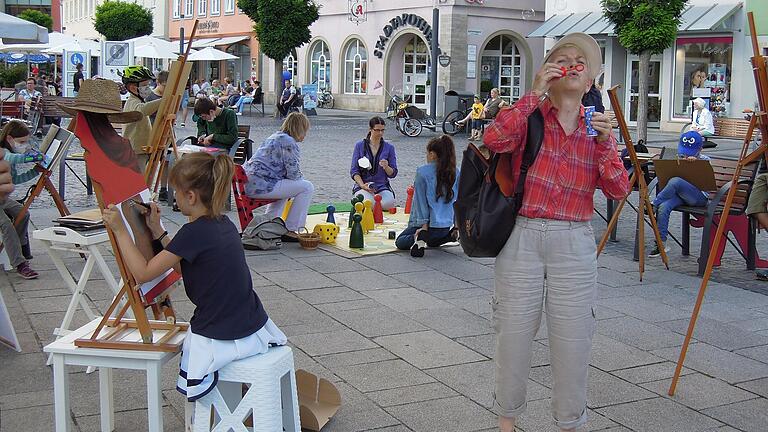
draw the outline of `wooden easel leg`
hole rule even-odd
[[[613,229],[617,225],[618,219],[624,206],[629,198],[629,194],[621,200],[615,210],[609,222],[605,232],[600,241],[597,248],[597,256],[599,256],[603,250]],[[636,176],[634,172],[629,181],[630,191],[631,191],[633,187],[636,180]]]

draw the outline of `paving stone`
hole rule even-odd
[[[685,363],[686,367],[723,380],[731,384],[760,378],[768,377],[768,365],[707,344],[699,342],[700,343],[691,344],[687,352]],[[651,351],[656,355],[677,363],[681,348],[667,348]]]
[[[677,334],[657,325],[649,323],[637,318],[628,316],[598,321],[597,328],[597,333],[602,334],[629,345],[644,350],[650,350],[678,346],[682,345],[684,339],[683,335]]]
[[[379,390],[390,389],[428,383],[435,382],[433,378],[411,365],[402,360],[398,359],[372,363],[368,363],[356,365],[350,365],[341,367],[337,365],[329,365],[334,373],[361,392],[370,392]]]
[[[629,287],[607,285],[602,283],[597,283],[598,298],[602,299],[603,298],[626,297],[630,296],[635,294],[635,290]]]
[[[489,279],[477,280],[473,280],[472,283],[486,290],[493,292],[495,289],[495,279],[491,278]]]
[[[768,378],[763,378],[761,379],[744,382],[737,384],[737,387],[744,389],[761,396],[768,398]]]
[[[723,425],[715,420],[668,399],[659,397],[651,399],[636,401],[602,408],[595,410],[600,414],[637,432],[655,432],[664,431],[687,432],[698,432]]]
[[[279,253],[271,253],[267,254],[262,254],[251,256],[246,256],[246,261],[250,269],[260,274],[271,272],[277,272],[291,270],[305,270],[308,268],[297,261]]]
[[[134,411],[124,411],[115,413],[115,432],[122,432],[148,430],[148,423],[146,410],[138,410]],[[183,418],[176,415],[172,408],[168,406],[164,406],[162,410],[165,431],[184,431],[184,426]],[[99,415],[95,415],[75,418],[82,432],[94,432],[101,431]]]
[[[460,309],[456,308],[448,309],[436,309],[412,311],[407,311],[403,313],[413,319],[450,338],[469,336],[492,333],[493,331],[489,321],[483,318]]]
[[[757,396],[717,379],[697,373],[681,376],[676,387],[675,395],[671,397],[675,401],[698,411],[708,408],[753,399]],[[669,397],[667,393],[671,382],[668,378],[664,380],[641,384],[641,386],[663,397]]]
[[[717,302],[717,303],[705,301],[702,306],[699,317],[719,321],[725,323],[729,323],[749,319],[763,319],[768,318],[765,314],[754,310],[746,309],[740,306],[725,302]],[[691,302],[693,305],[695,302]]]
[[[430,294],[440,299],[447,300],[473,298],[486,296],[489,302],[491,297],[491,292],[486,289],[478,287],[473,287],[471,288],[465,288],[453,290],[429,292]]]
[[[451,304],[425,293],[412,288],[399,288],[397,289],[392,289],[373,291],[366,291],[364,294],[380,303],[393,309],[399,312],[419,310],[422,309],[439,309],[452,308]]]
[[[430,268],[416,260],[405,255],[399,253],[397,254],[388,254],[376,256],[369,256],[356,259],[355,261],[365,266],[384,274],[389,275],[412,272],[421,272],[430,270]]]
[[[636,296],[631,296],[627,297],[623,297],[604,299],[598,299],[598,304],[605,306],[630,316],[652,323],[672,320],[690,318],[690,313],[685,310],[667,305],[660,302],[646,299]]]
[[[274,283],[289,291],[302,290],[338,286],[338,283],[316,271],[308,269],[296,270],[266,273],[261,274]]]
[[[0,396],[0,412],[7,410],[26,408],[38,406],[52,405],[54,403],[53,392],[52,390],[39,390],[41,391],[22,392]]]
[[[381,428],[400,425],[400,422],[375,404],[361,393],[345,383],[338,383],[337,386],[341,395],[342,404],[339,410],[323,428],[323,432],[352,432],[378,430]],[[396,431],[398,429],[393,429],[392,432]]]
[[[588,407],[594,409],[605,406],[618,404],[655,397],[656,395],[638,386],[620,379],[608,373],[599,370],[590,366],[587,393],[587,403]],[[552,388],[552,376],[550,366],[542,366],[531,369],[530,378],[548,388]]]
[[[368,309],[359,309],[347,311],[342,311],[330,313],[331,316],[353,330],[357,331],[367,337],[374,337],[395,334],[407,333],[415,331],[426,330],[427,328],[402,314],[385,307],[379,307]]]
[[[302,248],[299,243],[283,243],[281,248],[279,249],[279,253],[288,257],[295,258],[317,257],[324,256],[340,256],[334,251],[339,251],[339,249],[329,247],[330,250],[326,250],[320,247],[315,249],[310,250]]]
[[[302,369],[315,375],[335,383],[341,381],[332,371],[324,366],[308,355],[302,350],[291,343],[289,338],[289,344],[293,350],[294,360],[294,366],[296,370]]]
[[[42,405],[40,406],[34,406],[15,409],[3,409],[2,414],[2,422],[0,422],[0,432],[35,431],[46,431],[51,430],[54,423],[54,405]]]
[[[368,268],[352,260],[344,258],[339,256],[323,254],[322,256],[308,257],[302,257],[298,256],[294,259],[300,263],[316,271],[326,274],[346,272],[354,272],[367,270]]]
[[[623,317],[627,315],[624,314],[604,306],[599,305],[595,305],[594,310],[596,318],[598,321],[607,319]]]
[[[454,254],[448,253],[441,251],[433,251],[436,253],[429,253],[428,260],[424,260],[424,264],[443,273],[454,277],[464,281],[469,281],[489,279],[494,277],[493,269],[486,266],[480,263],[474,262],[463,257],[458,257]]]
[[[727,285],[716,283],[710,283],[708,286],[705,299],[706,302],[721,302],[728,303],[748,308],[764,307],[768,306],[768,296],[747,291]],[[695,284],[695,292],[698,292],[699,284]]]
[[[489,411],[463,397],[450,398],[425,401],[385,408],[387,411],[415,432],[475,431],[482,429],[495,427],[497,423],[497,417]]]
[[[472,284],[456,278],[445,273],[434,270],[429,270],[422,272],[418,272],[404,273],[393,275],[393,277],[408,285],[425,292],[447,291],[465,288],[472,288]]]
[[[63,319],[63,314],[67,309],[71,300],[71,295],[63,295],[65,296],[36,298],[20,298],[20,303],[27,314],[34,314],[54,312],[60,312],[60,315]],[[92,303],[88,305],[92,307]]]
[[[668,361],[661,361],[663,362],[648,365],[612,371],[611,374],[631,383],[638,384],[662,380],[670,380],[674,375],[676,364]],[[681,373],[681,377],[695,372],[687,368],[683,367]]]
[[[541,432],[558,432],[561,430],[555,426],[553,417],[551,411],[551,400],[548,398],[534,401],[529,400],[525,413],[521,415],[517,425],[522,431]],[[577,429],[578,432],[593,431],[604,431],[607,427],[616,426],[616,424],[603,416],[587,408],[587,425]]]
[[[24,393],[41,390],[47,390],[52,391],[53,387],[52,369],[45,366],[46,357],[41,353],[33,353],[27,354],[19,353],[3,348],[2,351],[5,351],[0,359],[2,364],[0,368],[0,380],[3,384],[0,388],[0,395],[8,395],[18,393]]]
[[[431,383],[397,388],[366,393],[366,396],[378,405],[382,407],[387,407],[444,398],[453,397],[459,395],[453,390],[440,382]]]
[[[141,371],[116,369],[113,371],[114,399],[115,411],[130,411],[142,409],[147,410],[146,372]],[[100,411],[99,402],[99,375],[97,371],[91,374],[81,373],[69,373],[71,409],[75,417],[99,415]],[[174,373],[163,374],[163,378],[168,381],[167,387],[175,386],[178,375],[178,363],[172,360]]]
[[[472,314],[479,316],[487,320],[491,320],[493,313],[491,303],[491,294],[484,294],[474,297],[446,299],[447,302],[453,305],[461,308]]]
[[[747,432],[764,432],[768,423],[768,400],[764,399],[757,399],[746,401],[707,409],[702,412],[740,430]]]
[[[426,372],[430,375],[446,385],[484,407],[490,409],[493,407],[493,395],[495,384],[495,365],[493,361],[483,361],[481,362],[464,364],[431,369]]]
[[[598,267],[598,276],[597,281],[602,284],[615,287],[627,287],[642,284],[638,279],[619,271],[607,268]]]
[[[309,355],[314,356],[361,350],[361,349],[376,348],[377,345],[363,337],[358,333],[346,329],[333,332],[302,335],[291,337],[290,341]]]
[[[651,354],[616,340],[600,334],[595,334],[593,338],[592,347],[592,359],[590,364],[604,371],[611,371],[624,368],[658,363],[662,359]]]
[[[362,270],[360,271],[341,273],[334,273],[328,274],[328,277],[340,283],[357,291],[365,291],[405,287],[407,284],[392,277],[383,274],[374,270]]]
[[[342,301],[359,300],[367,299],[366,297],[346,287],[333,287],[331,288],[322,288],[316,289],[295,291],[297,297],[301,298],[308,303],[313,305],[325,303],[329,303]]]
[[[44,290],[26,291],[22,291],[18,293],[18,299],[30,300],[28,302],[33,302],[37,299],[48,298],[67,297],[71,297],[71,291],[66,288],[57,288],[55,289]],[[111,296],[114,297],[114,294]]]
[[[319,356],[315,357],[315,360],[329,367],[333,366],[334,367],[346,366],[377,362],[397,359],[397,357],[390,352],[382,348],[374,348],[371,349]]]
[[[381,307],[383,306],[381,304],[372,299],[367,298],[364,300],[359,300],[347,301],[317,305],[316,307],[323,312],[329,314],[338,311],[344,311],[360,309],[367,309]]]
[[[746,320],[729,322],[730,325],[741,328],[747,331],[752,331],[752,332],[764,330],[768,330],[768,316],[760,318],[755,318]]]
[[[374,339],[375,342],[417,367],[423,369],[480,361],[487,359],[444,336],[432,331],[418,332],[379,337]]]
[[[733,351],[738,354],[764,363],[768,363],[768,345],[764,345],[755,347],[747,348]],[[767,338],[768,336],[762,336]]]

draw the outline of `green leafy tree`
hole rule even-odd
[[[19,13],[17,17],[27,21],[32,22],[48,29],[49,32],[52,31],[52,27],[53,21],[51,17],[40,11],[32,9],[27,9]]]
[[[137,37],[151,34],[153,30],[153,17],[151,11],[139,4],[120,1],[107,0],[96,7],[94,21],[94,26],[97,32],[104,36],[107,40],[114,41],[120,41]]]
[[[649,70],[651,55],[662,53],[665,49],[673,45],[676,39],[681,16],[689,0],[601,0],[604,16],[615,25],[619,43],[631,53],[639,56],[639,72],[638,92],[640,96],[638,101],[637,124],[638,139],[647,140],[649,74],[643,72]]]
[[[319,17],[319,6],[312,0],[238,0],[238,7],[245,12],[255,24],[254,30],[259,40],[260,50],[268,57],[275,61],[275,92],[282,88],[282,78],[283,60],[293,50],[312,40],[309,28]]]

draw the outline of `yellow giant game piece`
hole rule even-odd
[[[364,204],[361,202],[357,202],[354,206],[355,210],[355,214],[360,214],[362,218],[364,209]],[[366,232],[364,223],[361,219],[361,229],[362,227],[364,233],[368,233]]]
[[[284,221],[287,220],[288,215],[292,206],[293,200],[294,199],[289,199],[286,203],[282,214],[282,218]]]
[[[315,225],[313,232],[319,234],[321,242],[325,244],[335,244],[336,240],[340,228],[336,225],[331,223],[323,223]]]
[[[364,204],[364,210],[362,216],[363,217],[362,222],[363,229],[366,234],[371,231],[374,230],[375,226],[372,207],[372,201],[366,199],[363,204]]]

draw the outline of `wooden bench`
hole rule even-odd
[[[726,197],[731,187],[731,183],[738,161],[731,159],[722,159],[712,158],[710,162],[713,168],[715,175],[716,190],[707,192],[709,203],[703,207],[681,206],[674,209],[682,213],[682,254],[686,256],[690,254],[690,239],[691,215],[703,220],[703,233],[700,249],[698,275],[703,275],[706,267],[713,235],[717,227],[717,223],[723,211]],[[744,215],[753,184],[759,168],[759,160],[745,166],[741,171],[737,186],[737,190],[728,217]],[[756,227],[755,223],[750,223],[747,235],[748,243],[737,249],[747,263],[747,268],[751,270],[755,268],[755,247]],[[657,186],[658,179],[654,179],[649,186],[649,191]]]
[[[57,105],[58,102],[64,105],[70,105],[74,102],[74,98],[69,98],[58,96],[44,96],[42,100],[42,107],[44,118],[68,118],[72,116]]]
[[[716,117],[714,121],[715,132],[714,137],[732,138],[743,140],[746,138],[750,122],[748,120],[736,118],[732,118]],[[754,130],[753,135],[750,139],[754,138],[757,129]]]
[[[21,118],[23,114],[23,110],[24,102],[12,101],[0,101],[0,116],[4,117],[13,118]]]

